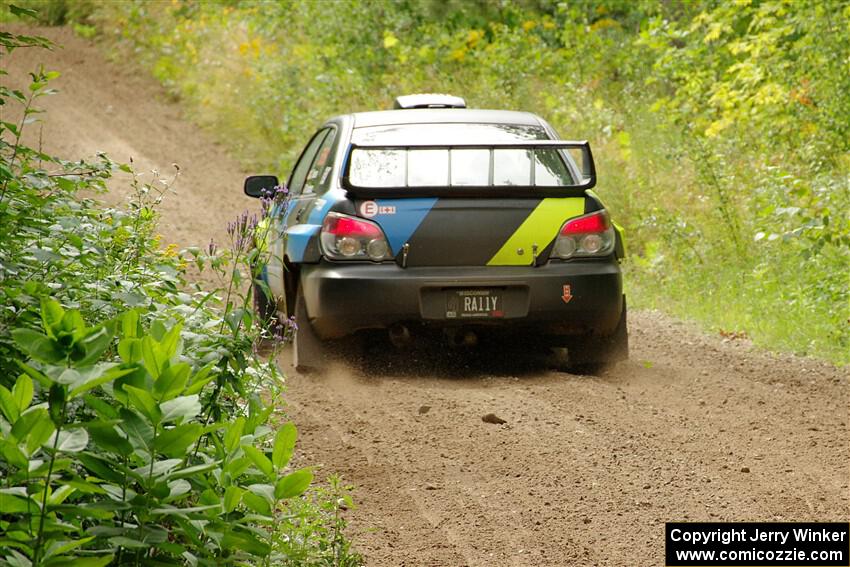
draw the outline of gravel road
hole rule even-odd
[[[390,356],[383,353],[338,366],[324,377],[289,375],[288,411],[300,428],[299,461],[316,465],[320,476],[337,472],[356,487],[357,508],[347,512],[354,543],[372,565],[517,565],[663,565],[664,521],[847,521],[850,517],[850,447],[848,443],[848,371],[811,359],[763,353],[745,341],[712,336],[656,312],[631,313],[632,360],[593,377],[553,372],[541,361],[518,352],[432,352],[424,356]],[[170,172],[172,163],[181,164],[181,177],[163,205],[163,242],[203,246],[212,236],[222,242],[226,221],[255,203],[240,194],[243,171],[209,135],[190,124],[179,107],[143,72],[127,64],[117,65],[104,58],[104,48],[73,36],[67,29],[37,30],[65,47],[54,52],[21,49],[3,62],[11,74],[1,80],[19,89],[38,62],[63,74],[54,84],[61,92],[47,101],[48,119],[41,136],[45,149],[71,159],[105,151],[120,162],[132,157],[139,169]],[[108,200],[120,199],[126,183],[118,182]],[[493,413],[506,423],[486,423],[481,416]]]

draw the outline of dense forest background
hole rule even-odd
[[[195,120],[214,131],[252,171],[285,174],[312,131],[328,116],[354,111],[389,108],[395,95],[418,92],[446,92],[464,97],[470,107],[522,109],[541,114],[566,138],[591,140],[601,178],[598,192],[627,230],[627,283],[630,305],[663,309],[733,336],[745,335],[764,346],[847,362],[850,358],[850,274],[850,3],[838,0],[690,1],[605,0],[556,2],[547,0],[250,1],[110,2],[52,0],[24,3],[38,7],[46,24],[71,23],[80,34],[99,38],[146,67],[184,103]]]

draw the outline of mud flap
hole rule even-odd
[[[254,311],[262,324],[267,327],[274,325],[276,319],[278,314],[274,306],[275,301],[272,297],[267,285],[254,281],[253,284],[253,301]]]
[[[626,299],[623,295],[623,307],[617,327],[611,335],[603,337],[590,337],[576,340],[569,344],[567,365],[572,370],[597,370],[604,366],[629,359],[629,343],[627,325],[627,312]]]
[[[307,314],[306,305],[300,285],[296,292],[295,311],[295,320],[298,327],[293,340],[293,349],[292,362],[296,371],[303,373],[321,372],[327,365],[325,348],[313,329]]]

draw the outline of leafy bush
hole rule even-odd
[[[102,155],[93,161],[67,162],[21,144],[22,129],[38,117],[37,100],[53,93],[48,84],[54,73],[35,71],[27,94],[0,85],[4,121],[0,124],[0,373],[0,565],[37,565],[178,564],[355,565],[361,562],[344,538],[340,506],[351,506],[347,490],[334,478],[328,488],[309,488],[314,477],[310,468],[290,469],[298,431],[273,413],[283,387],[273,356],[267,363],[254,352],[260,340],[276,336],[279,344],[288,339],[288,325],[269,330],[253,318],[242,281],[250,281],[258,250],[251,246],[257,222],[245,214],[230,225],[231,246],[179,254],[172,248],[160,249],[156,236],[156,204],[169,183],[160,179],[144,185],[135,177],[127,210],[109,209],[80,193],[100,191],[115,169],[133,172]],[[185,281],[189,263],[226,275],[226,289],[209,291]],[[45,39],[0,33],[1,50],[50,45]],[[13,103],[19,106],[20,122],[7,122]]]
[[[824,356],[840,362],[850,361],[847,271],[850,255],[848,128],[850,76],[845,67],[850,50],[850,7],[838,0],[817,3],[774,0],[720,4],[711,1],[662,3],[609,0],[576,3],[520,2],[439,3],[425,0],[391,3],[350,0],[335,2],[333,11],[321,2],[273,3],[245,0],[224,3],[183,2],[164,9],[139,1],[107,4],[93,16],[107,36],[133,50],[168,88],[181,97],[199,122],[216,130],[251,167],[286,171],[314,127],[331,114],[388,107],[395,95],[412,92],[450,92],[464,96],[471,106],[526,109],[545,116],[567,138],[593,141],[600,173],[600,192],[628,232],[631,304],[661,307],[728,331],[744,331],[762,345]]]

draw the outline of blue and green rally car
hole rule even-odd
[[[399,346],[417,335],[443,335],[456,344],[477,342],[478,337],[502,334],[554,348],[566,348],[570,365],[600,365],[628,357],[626,306],[619,263],[624,253],[622,234],[593,190],[597,176],[588,142],[563,141],[542,118],[526,112],[467,109],[463,99],[446,95],[411,95],[397,98],[394,110],[348,114],[327,120],[307,143],[286,183],[290,196],[285,205],[272,211],[265,241],[269,253],[255,292],[261,314],[295,315],[298,327],[293,344],[293,360],[298,369],[319,368],[325,364],[324,342],[368,330],[386,330],[392,342]],[[248,176],[244,193],[257,198],[279,184],[275,176]]]

